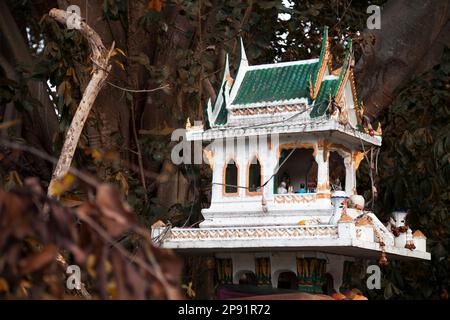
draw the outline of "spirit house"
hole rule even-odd
[[[223,285],[251,284],[319,293],[326,279],[331,279],[336,292],[349,285],[349,275],[352,264],[358,258],[379,260],[384,264],[389,259],[431,259],[426,249],[426,238],[420,231],[412,232],[405,224],[405,212],[394,212],[387,227],[371,212],[365,208],[365,200],[356,192],[356,172],[367,151],[382,144],[381,127],[375,132],[363,116],[362,106],[357,99],[352,68],[351,42],[342,67],[331,71],[328,35],[325,27],[320,56],[314,59],[250,66],[241,40],[240,66],[232,78],[227,57],[222,82],[216,101],[207,103],[207,115],[210,129],[204,130],[202,126],[187,125],[186,140],[191,141],[211,142],[204,151],[212,171],[211,207],[201,211],[204,219],[197,228],[172,228],[161,225],[153,227],[152,234],[161,247],[174,249],[182,253],[207,253],[214,255],[218,282]]]

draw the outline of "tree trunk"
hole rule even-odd
[[[426,71],[439,62],[446,45],[450,43],[450,2],[446,1],[426,0],[389,0],[381,12],[381,30],[365,30],[357,42],[359,46],[356,54],[360,56],[355,66],[356,82],[360,98],[364,102],[366,115],[373,119],[377,117],[380,112],[387,108],[395,97],[395,90],[414,77]]]
[[[125,92],[109,85],[102,88],[95,101],[94,106],[86,126],[86,132],[90,148],[107,151],[116,151],[120,153],[121,159],[129,161],[130,141],[130,111],[127,102]],[[120,21],[113,21],[103,18],[103,1],[69,0],[71,1],[58,1],[60,9],[65,10],[68,5],[76,5],[80,7],[82,17],[86,22],[99,36],[106,47],[110,47],[114,41],[116,47],[126,51],[127,41],[126,42],[127,31]],[[126,72],[113,64],[110,73],[109,81],[120,86],[126,86],[127,80]],[[97,168],[97,174],[101,180],[110,180],[110,169],[108,164],[101,162]],[[76,69],[77,76],[86,87],[89,79],[82,67]],[[82,84],[81,92],[85,91]]]
[[[51,102],[47,93],[47,84],[42,82],[33,80],[28,80],[27,85],[31,96],[39,101],[39,105],[34,107],[29,113],[29,117],[32,122],[32,128],[27,129],[33,140],[33,145],[36,147],[42,146],[47,153],[52,153],[53,141],[54,136],[58,129],[59,123],[53,103]],[[33,60],[28,47],[5,1],[0,1],[0,33],[4,42],[0,48],[0,52],[11,65],[13,68],[19,64],[26,68],[27,72],[31,74],[33,66]]]

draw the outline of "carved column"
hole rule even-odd
[[[320,141],[318,144],[318,148],[315,156],[315,160],[318,166],[317,189],[317,193],[318,197],[329,197],[330,193],[329,176],[329,167],[328,158],[329,152],[327,146],[327,141]]]

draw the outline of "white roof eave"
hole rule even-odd
[[[221,126],[212,128],[205,131],[189,131],[185,134],[188,141],[195,141],[202,140],[209,141],[215,139],[257,135],[270,134],[305,133],[331,131],[337,131],[356,138],[373,145],[381,147],[382,137],[377,135],[373,136],[355,129],[342,125],[331,119],[321,120],[302,123],[287,123],[276,125],[261,125],[249,127],[235,127]]]

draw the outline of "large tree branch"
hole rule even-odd
[[[81,20],[79,32],[85,37],[89,44],[92,51],[93,71],[93,75],[87,86],[67,132],[62,150],[48,189],[48,196],[54,196],[54,184],[56,180],[60,179],[68,173],[81,133],[88,117],[90,111],[101,88],[108,75],[111,68],[109,61],[114,45],[114,43],[110,50],[106,50],[99,35],[89,26]],[[71,15],[67,12],[59,9],[52,9],[48,15],[64,25]]]
[[[381,12],[381,30],[365,30],[358,42],[360,51],[360,56],[355,67],[355,72],[359,94],[365,105],[365,113],[372,119],[378,116],[380,112],[387,108],[395,97],[395,90],[413,77],[420,74],[439,62],[444,48],[450,41],[450,3],[446,1],[424,0],[390,0]]]

